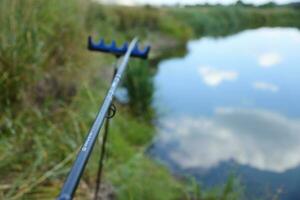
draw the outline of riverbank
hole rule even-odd
[[[0,117],[1,142],[0,151],[0,199],[53,199],[58,193],[79,147],[89,129],[109,85],[112,72],[113,57],[91,53],[86,50],[86,37],[91,34],[95,37],[103,36],[108,41],[115,38],[119,44],[138,35],[143,43],[148,43],[153,46],[150,63],[157,63],[162,57],[175,55],[168,50],[184,46],[187,40],[193,37],[230,34],[232,25],[238,26],[248,19],[248,27],[234,28],[235,31],[244,28],[266,25],[275,26],[298,26],[299,11],[291,8],[284,8],[284,10],[256,10],[256,8],[184,8],[124,7],[105,6],[81,1],[51,1],[41,2],[34,0],[20,2],[16,0],[5,0],[0,2],[1,39],[0,46],[0,72],[1,76]],[[108,158],[105,164],[104,175],[106,181],[111,182],[117,199],[163,199],[193,199],[192,194],[204,199],[209,197],[216,198],[236,193],[233,180],[228,186],[207,192],[201,192],[196,183],[192,181],[188,184],[173,177],[168,170],[149,159],[144,153],[156,131],[149,121],[140,116],[133,115],[131,107],[118,105],[118,112],[112,123],[108,148]],[[97,144],[88,165],[76,196],[81,199],[89,199],[93,192],[99,152],[99,144]],[[233,23],[237,19],[241,21]]]

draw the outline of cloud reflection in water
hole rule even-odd
[[[258,60],[259,66],[263,67],[264,68],[269,68],[281,63],[282,59],[282,57],[279,53],[273,52],[267,52],[269,53],[265,53],[259,56]]]
[[[255,81],[253,84],[253,88],[257,90],[269,91],[274,92],[274,93],[279,91],[279,87],[278,86],[267,82],[259,81]]]
[[[300,120],[296,119],[291,119],[276,113],[264,110],[255,110],[231,108],[220,108],[216,110],[213,118],[198,117],[200,118],[185,117],[163,120],[163,128],[158,143],[167,146],[171,143],[176,143],[178,146],[169,153],[170,158],[182,168],[190,168],[199,167],[208,169],[217,165],[222,161],[233,159],[240,164],[248,165],[261,170],[266,170],[276,172],[283,172],[300,164]]]
[[[207,66],[200,66],[198,69],[198,71],[201,77],[206,85],[215,87],[221,84],[222,82],[227,81],[233,81],[237,79],[238,75],[238,73],[234,71],[230,71],[226,70],[215,69],[211,67]]]

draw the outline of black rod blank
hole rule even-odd
[[[130,44],[125,55],[122,59],[119,67],[115,76],[114,77],[110,88],[97,115],[95,120],[86,138],[84,143],[79,152],[70,172],[64,184],[60,194],[57,200],[71,200],[73,197],[79,183],[81,177],[91,153],[96,140],[100,130],[106,117],[107,113],[113,99],[113,96],[121,79],[122,75],[123,75],[132,52],[137,44],[138,38],[134,38]]]

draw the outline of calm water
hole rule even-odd
[[[246,186],[247,197],[271,195],[275,192],[281,194],[281,199],[295,200],[300,199],[300,39],[300,33],[297,29],[289,28],[263,28],[254,30],[247,30],[231,36],[217,39],[209,37],[191,41],[187,44],[188,52],[184,58],[174,58],[161,62],[155,80],[156,91],[154,101],[154,105],[160,116],[157,124],[158,134],[150,152],[157,158],[161,160],[177,173],[189,173],[208,186],[223,183],[228,175],[233,172],[238,175]]]

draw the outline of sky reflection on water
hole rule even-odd
[[[175,139],[177,147],[170,152],[170,158],[184,168],[194,168],[198,167],[205,168],[209,168],[214,167],[221,162],[232,159],[241,164],[248,165],[261,170],[267,170],[275,172],[283,172],[288,169],[298,166],[300,162],[300,120],[293,120],[276,113],[264,110],[228,108],[217,108],[212,118],[198,117],[184,117],[173,119],[166,119],[163,123],[167,131],[161,130],[160,145],[166,145]]]
[[[172,59],[161,62],[155,80],[156,91],[154,101],[154,105],[160,114],[158,125],[158,134],[152,150],[156,156],[165,155],[163,159],[167,157],[167,162],[177,165],[182,169],[197,169],[207,171],[219,167],[225,162],[233,161],[242,166],[248,166],[260,173],[264,171],[280,175],[289,170],[296,168],[300,165],[300,95],[299,91],[300,81],[300,33],[297,29],[289,28],[263,28],[255,30],[248,30],[232,36],[217,39],[206,38],[189,42],[187,55],[183,58]],[[290,184],[286,181],[281,184],[288,185]],[[300,172],[298,178],[300,184]]]

